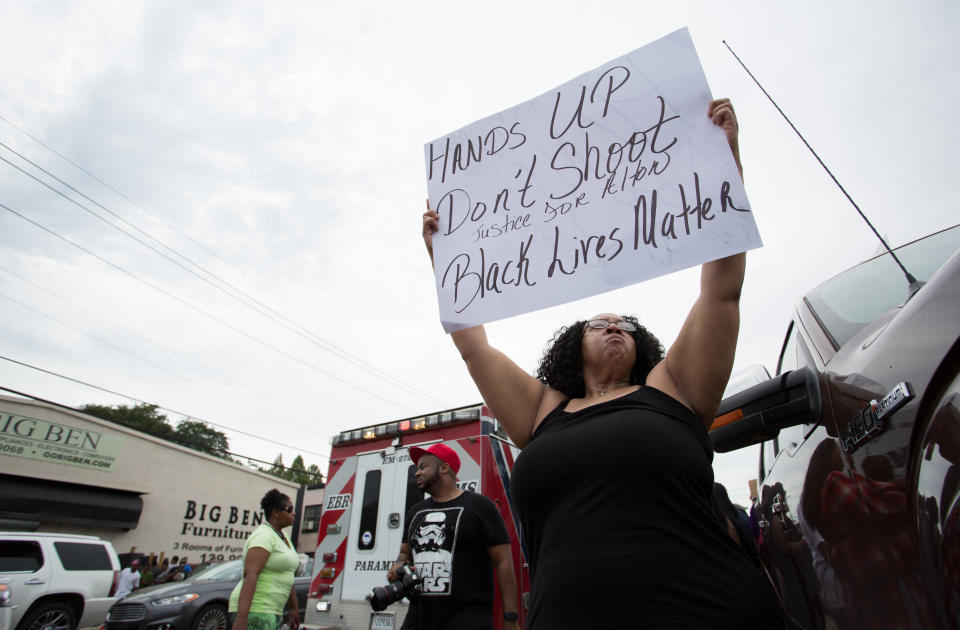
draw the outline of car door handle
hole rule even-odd
[[[45,583],[45,581],[37,578],[33,578],[24,582],[25,585],[41,585]]]

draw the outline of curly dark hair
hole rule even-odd
[[[571,325],[559,329],[548,343],[540,362],[536,375],[538,380],[571,398],[581,398],[585,396],[585,385],[583,375],[583,364],[581,343],[587,320],[580,320]],[[637,326],[637,330],[629,333],[634,339],[636,350],[636,358],[630,377],[630,384],[643,384],[651,369],[664,358],[664,348],[656,337],[640,324],[636,318],[631,316],[623,316],[622,320],[630,322]]]
[[[260,505],[265,517],[269,518],[271,513],[275,510],[283,510],[287,502],[291,502],[291,498],[274,487],[266,493],[261,500]]]

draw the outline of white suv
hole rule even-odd
[[[86,536],[32,532],[28,533],[0,532],[0,581],[8,585],[10,609],[9,630],[73,630],[78,627],[97,626],[103,624],[108,610],[115,601],[114,593],[120,568],[118,557],[111,543],[92,536]]]

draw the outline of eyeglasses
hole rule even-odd
[[[289,505],[282,508],[281,509],[286,512],[289,513],[293,513],[295,509],[293,505]]]
[[[612,322],[605,319],[594,319],[587,322],[586,323],[585,333],[588,328],[601,330],[613,325],[625,332],[633,332],[637,330],[636,325],[628,321],[620,320],[616,322]]]

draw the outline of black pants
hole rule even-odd
[[[493,630],[492,607],[480,605],[467,606],[450,613],[437,622],[427,626],[421,624],[421,599],[415,599],[410,604],[407,615],[400,630]]]

